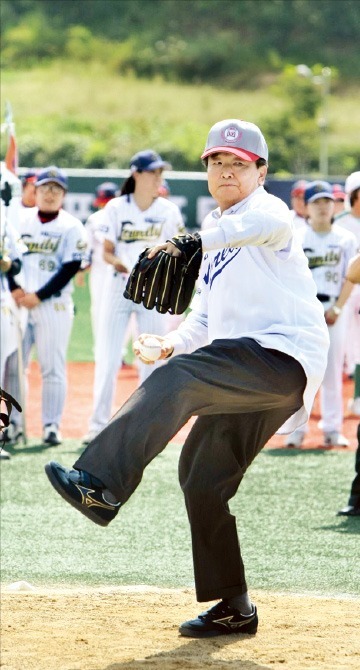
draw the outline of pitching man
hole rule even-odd
[[[256,634],[258,623],[257,609],[249,597],[235,520],[229,509],[229,501],[236,493],[245,472],[255,457],[276,431],[290,432],[306,421],[326,367],[328,344],[327,328],[307,261],[294,235],[289,209],[281,200],[267,193],[263,186],[267,171],[268,147],[257,125],[236,119],[228,119],[215,124],[210,131],[202,158],[207,167],[209,191],[219,206],[210,216],[213,224],[193,237],[191,244],[197,243],[203,254],[199,285],[190,313],[177,330],[162,338],[162,357],[170,357],[168,364],[156,370],[129,399],[106,427],[91,443],[70,470],[54,462],[47,464],[46,472],[55,489],[71,504],[96,523],[106,525],[115,517],[139,484],[146,466],[167,444],[193,414],[198,417],[183,447],[179,465],[179,473],[191,529],[196,592],[199,601],[220,600],[212,608],[180,626],[181,635],[200,638],[235,633]],[[179,254],[180,237],[152,249],[152,255],[164,249],[170,254]]]

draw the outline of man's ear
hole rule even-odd
[[[264,185],[268,169],[269,168],[265,165],[261,166],[260,166],[258,170],[259,170],[258,184],[259,186],[263,186]]]

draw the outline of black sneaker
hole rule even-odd
[[[43,437],[43,443],[50,446],[57,446],[62,443],[62,439],[56,424],[48,424],[44,426]]]
[[[57,462],[52,461],[45,465],[45,471],[51,483],[56,490],[66,501],[91,520],[97,524],[103,526],[107,526],[112,519],[116,516],[119,510],[120,503],[112,504],[105,501],[103,495],[104,485],[100,480],[86,472],[78,470],[65,468]]]
[[[242,615],[238,609],[231,607],[226,599],[224,599],[208,610],[199,615],[196,619],[185,622],[180,626],[179,631],[182,636],[198,638],[211,637],[227,634],[239,633],[256,634],[258,625],[257,608],[253,604],[253,612],[249,615]]]

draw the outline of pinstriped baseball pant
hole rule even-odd
[[[230,514],[228,502],[235,494],[247,468],[269,439],[287,419],[301,407],[306,378],[302,366],[293,358],[276,350],[265,349],[249,338],[242,338],[235,340],[217,340],[189,355],[178,355],[156,371],[136,390],[107,426],[93,441],[73,466],[86,471],[101,479],[121,503],[125,503],[139,484],[146,466],[166,445],[192,415],[198,417],[183,447],[179,463],[179,478],[184,494],[191,529],[196,592],[199,602],[239,595],[247,590],[245,574],[234,516]]]

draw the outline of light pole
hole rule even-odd
[[[320,131],[319,167],[319,171],[320,175],[326,178],[328,177],[328,124],[328,100],[330,92],[331,68],[327,67],[322,68],[320,75],[314,75],[311,69],[306,64],[300,64],[296,66],[296,72],[301,76],[309,78],[316,85],[321,86],[321,115],[318,120],[318,124]]]

